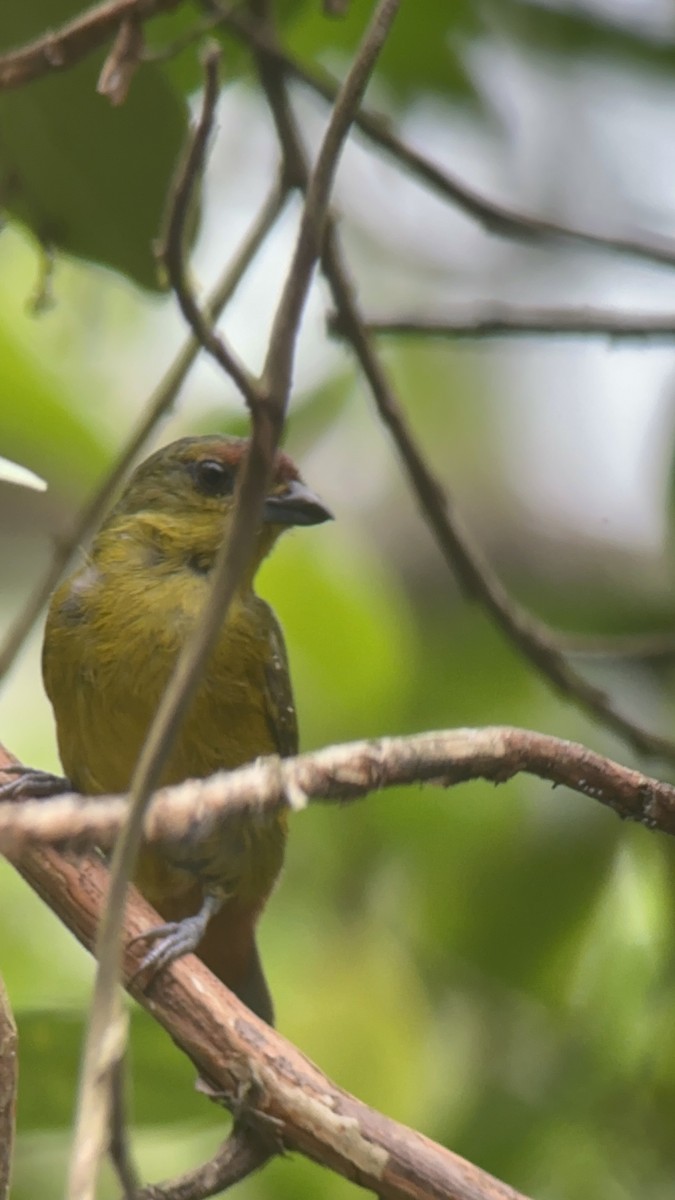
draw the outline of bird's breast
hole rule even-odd
[[[147,732],[181,650],[196,623],[208,594],[209,578],[186,568],[179,572],[124,572],[118,581],[97,577],[92,571],[56,592],[50,610],[45,641],[44,667],[45,683],[55,711],[63,767],[76,786],[91,793],[125,790]],[[273,618],[265,606],[251,598],[235,602],[210,658],[168,760],[162,782],[169,783],[239,765],[276,750],[267,712],[265,673],[270,654]]]

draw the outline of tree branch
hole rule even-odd
[[[426,338],[463,338],[478,339],[519,336],[583,337],[601,337],[611,341],[662,340],[671,341],[675,336],[675,320],[672,314],[633,314],[587,307],[550,309],[543,307],[529,308],[492,303],[458,310],[449,317],[424,317],[364,318],[363,325],[367,333],[379,336],[418,336]],[[344,338],[347,333],[337,312],[328,316],[328,329],[334,335]]]
[[[128,21],[140,23],[162,12],[167,12],[177,7],[182,0],[108,0],[87,10],[55,31],[49,31],[25,45],[0,56],[0,90],[18,88],[53,71],[68,69],[116,35],[122,24]]]
[[[282,1143],[376,1193],[385,1200],[526,1200],[521,1194],[450,1151],[368,1107],[338,1087],[289,1042],[254,1015],[192,955],[167,968],[146,993],[135,977],[143,951],[129,941],[157,923],[158,916],[133,888],[126,905],[123,977],[130,994],[165,1028],[213,1089],[211,1093],[264,1139],[271,1126]],[[11,863],[90,951],[95,944],[97,927],[108,898],[108,871],[100,860],[91,856],[77,861],[54,850],[25,844],[6,855]],[[6,751],[0,751],[0,769],[12,761]]]
[[[263,377],[268,387],[278,387],[281,379],[285,392],[290,388],[293,353],[302,311],[314,268],[320,256],[331,190],[343,146],[350,127],[356,118],[366,87],[400,5],[400,0],[379,0],[375,12],[346,78],[337,93],[329,122],[323,137],[315,165],[308,177],[302,216],[294,256],[272,329]]]
[[[592,249],[634,257],[668,267],[675,267],[675,242],[671,239],[651,239],[617,237],[585,230],[518,211],[487,199],[406,143],[392,131],[387,119],[367,111],[360,111],[354,124],[370,141],[391,156],[413,176],[453,204],[484,228],[488,234],[536,245],[563,242],[570,242]],[[281,49],[272,35],[240,11],[228,12],[213,0],[210,4],[220,12],[223,26],[253,51],[275,62],[289,79],[295,80],[329,102],[334,100],[338,85],[328,74],[309,68]]]
[[[262,811],[286,810],[298,811],[310,803],[354,801],[386,788],[425,783],[447,787],[482,778],[498,785],[523,772],[594,799],[624,818],[675,836],[675,786],[626,767],[579,744],[532,731],[503,726],[429,732],[341,744],[287,759],[267,758],[229,772],[221,772],[206,780],[193,780],[156,792],[143,820],[143,839],[150,844],[169,845],[191,837],[227,836],[229,824],[247,813],[256,820]],[[122,830],[127,812],[126,797],[84,798],[74,795],[50,799],[0,802],[0,849],[9,856],[34,843],[63,843],[78,851],[94,845],[109,851]]]
[[[203,56],[204,88],[200,115],[191,133],[181,161],[173,179],[168,196],[166,228],[156,250],[157,258],[166,269],[170,283],[186,321],[198,341],[234,382],[251,408],[258,401],[258,389],[255,380],[224,341],[215,331],[207,316],[201,312],[189,283],[185,251],[186,230],[198,186],[202,176],[207,149],[213,126],[218,95],[220,50],[217,45],[211,45]]]
[[[432,472],[414,436],[395,391],[360,317],[353,288],[337,238],[333,233],[326,241],[322,262],[344,332],[369,383],[378,412],[394,441],[414,492],[446,561],[458,577],[468,596],[480,603],[501,630],[520,652],[556,689],[630,744],[641,754],[675,763],[675,742],[655,734],[620,713],[605,692],[591,684],[566,661],[554,633],[510,596],[488,561],[473,541],[445,491]]]
[[[147,1186],[138,1190],[132,1200],[202,1200],[225,1191],[262,1167],[272,1155],[268,1144],[251,1129],[235,1124],[231,1133],[211,1159],[199,1167],[165,1183]],[[209,1095],[211,1091],[198,1080],[198,1089]]]
[[[379,414],[392,435],[420,505],[446,559],[470,597],[479,601],[515,646],[553,686],[644,753],[675,762],[675,743],[648,731],[618,712],[604,692],[585,681],[567,662],[556,634],[512,599],[469,534],[422,454],[358,310],[354,290],[340,245],[334,218],[327,225],[321,263],[333,296],[340,324],[370,385]],[[299,187],[306,187],[306,167],[299,133],[285,91],[279,56],[259,50],[256,55],[263,87],[271,107],[286,166],[286,177],[296,179]],[[265,45],[274,46],[274,31],[259,23],[265,34]]]

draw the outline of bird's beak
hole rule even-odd
[[[267,523],[294,526],[315,525],[333,519],[333,515],[316,494],[298,480],[293,480],[283,486],[282,490],[271,494],[266,499],[263,511],[263,520]]]

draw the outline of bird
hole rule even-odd
[[[217,434],[182,438],[160,448],[138,466],[98,532],[81,565],[53,592],[46,621],[42,659],[43,681],[54,712],[60,759],[71,788],[90,796],[126,791],[147,733],[178,656],[204,605],[216,556],[232,523],[237,481],[248,451],[249,440]],[[238,587],[184,721],[163,766],[162,786],[240,766],[264,755],[292,756],[298,749],[298,730],[284,637],[273,610],[254,591],[255,572],[282,533],[292,527],[317,525],[333,518],[330,510],[303,482],[290,456],[278,451],[250,564]],[[166,922],[145,936],[158,939],[142,964],[159,968],[192,950],[254,1012],[272,1025],[275,1013],[256,944],[256,925],[282,867],[287,831],[284,813],[233,816],[225,832],[199,832],[175,844],[143,845],[140,850],[133,882]]]

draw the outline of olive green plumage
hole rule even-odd
[[[235,483],[247,450],[246,441],[216,436],[183,439],[160,450],[139,467],[95,539],[84,564],[53,594],[46,625],[43,655],[44,684],[54,709],[63,768],[76,789],[91,795],[126,791],[145,736],[180,651],[208,595],[211,568],[233,515]],[[297,726],[283,636],[271,608],[252,591],[255,571],[282,531],[292,524],[313,524],[330,518],[327,509],[302,483],[289,457],[279,454],[251,567],[239,588],[163,772],[162,783],[172,783],[238,766],[266,754],[290,755],[297,751]],[[217,974],[265,1017],[271,1020],[271,1004],[255,950],[254,925],[282,866],[286,829],[282,817],[242,818],[227,831],[203,841],[140,852],[136,882],[149,901],[171,922],[195,915],[207,895],[223,902],[197,951]]]

